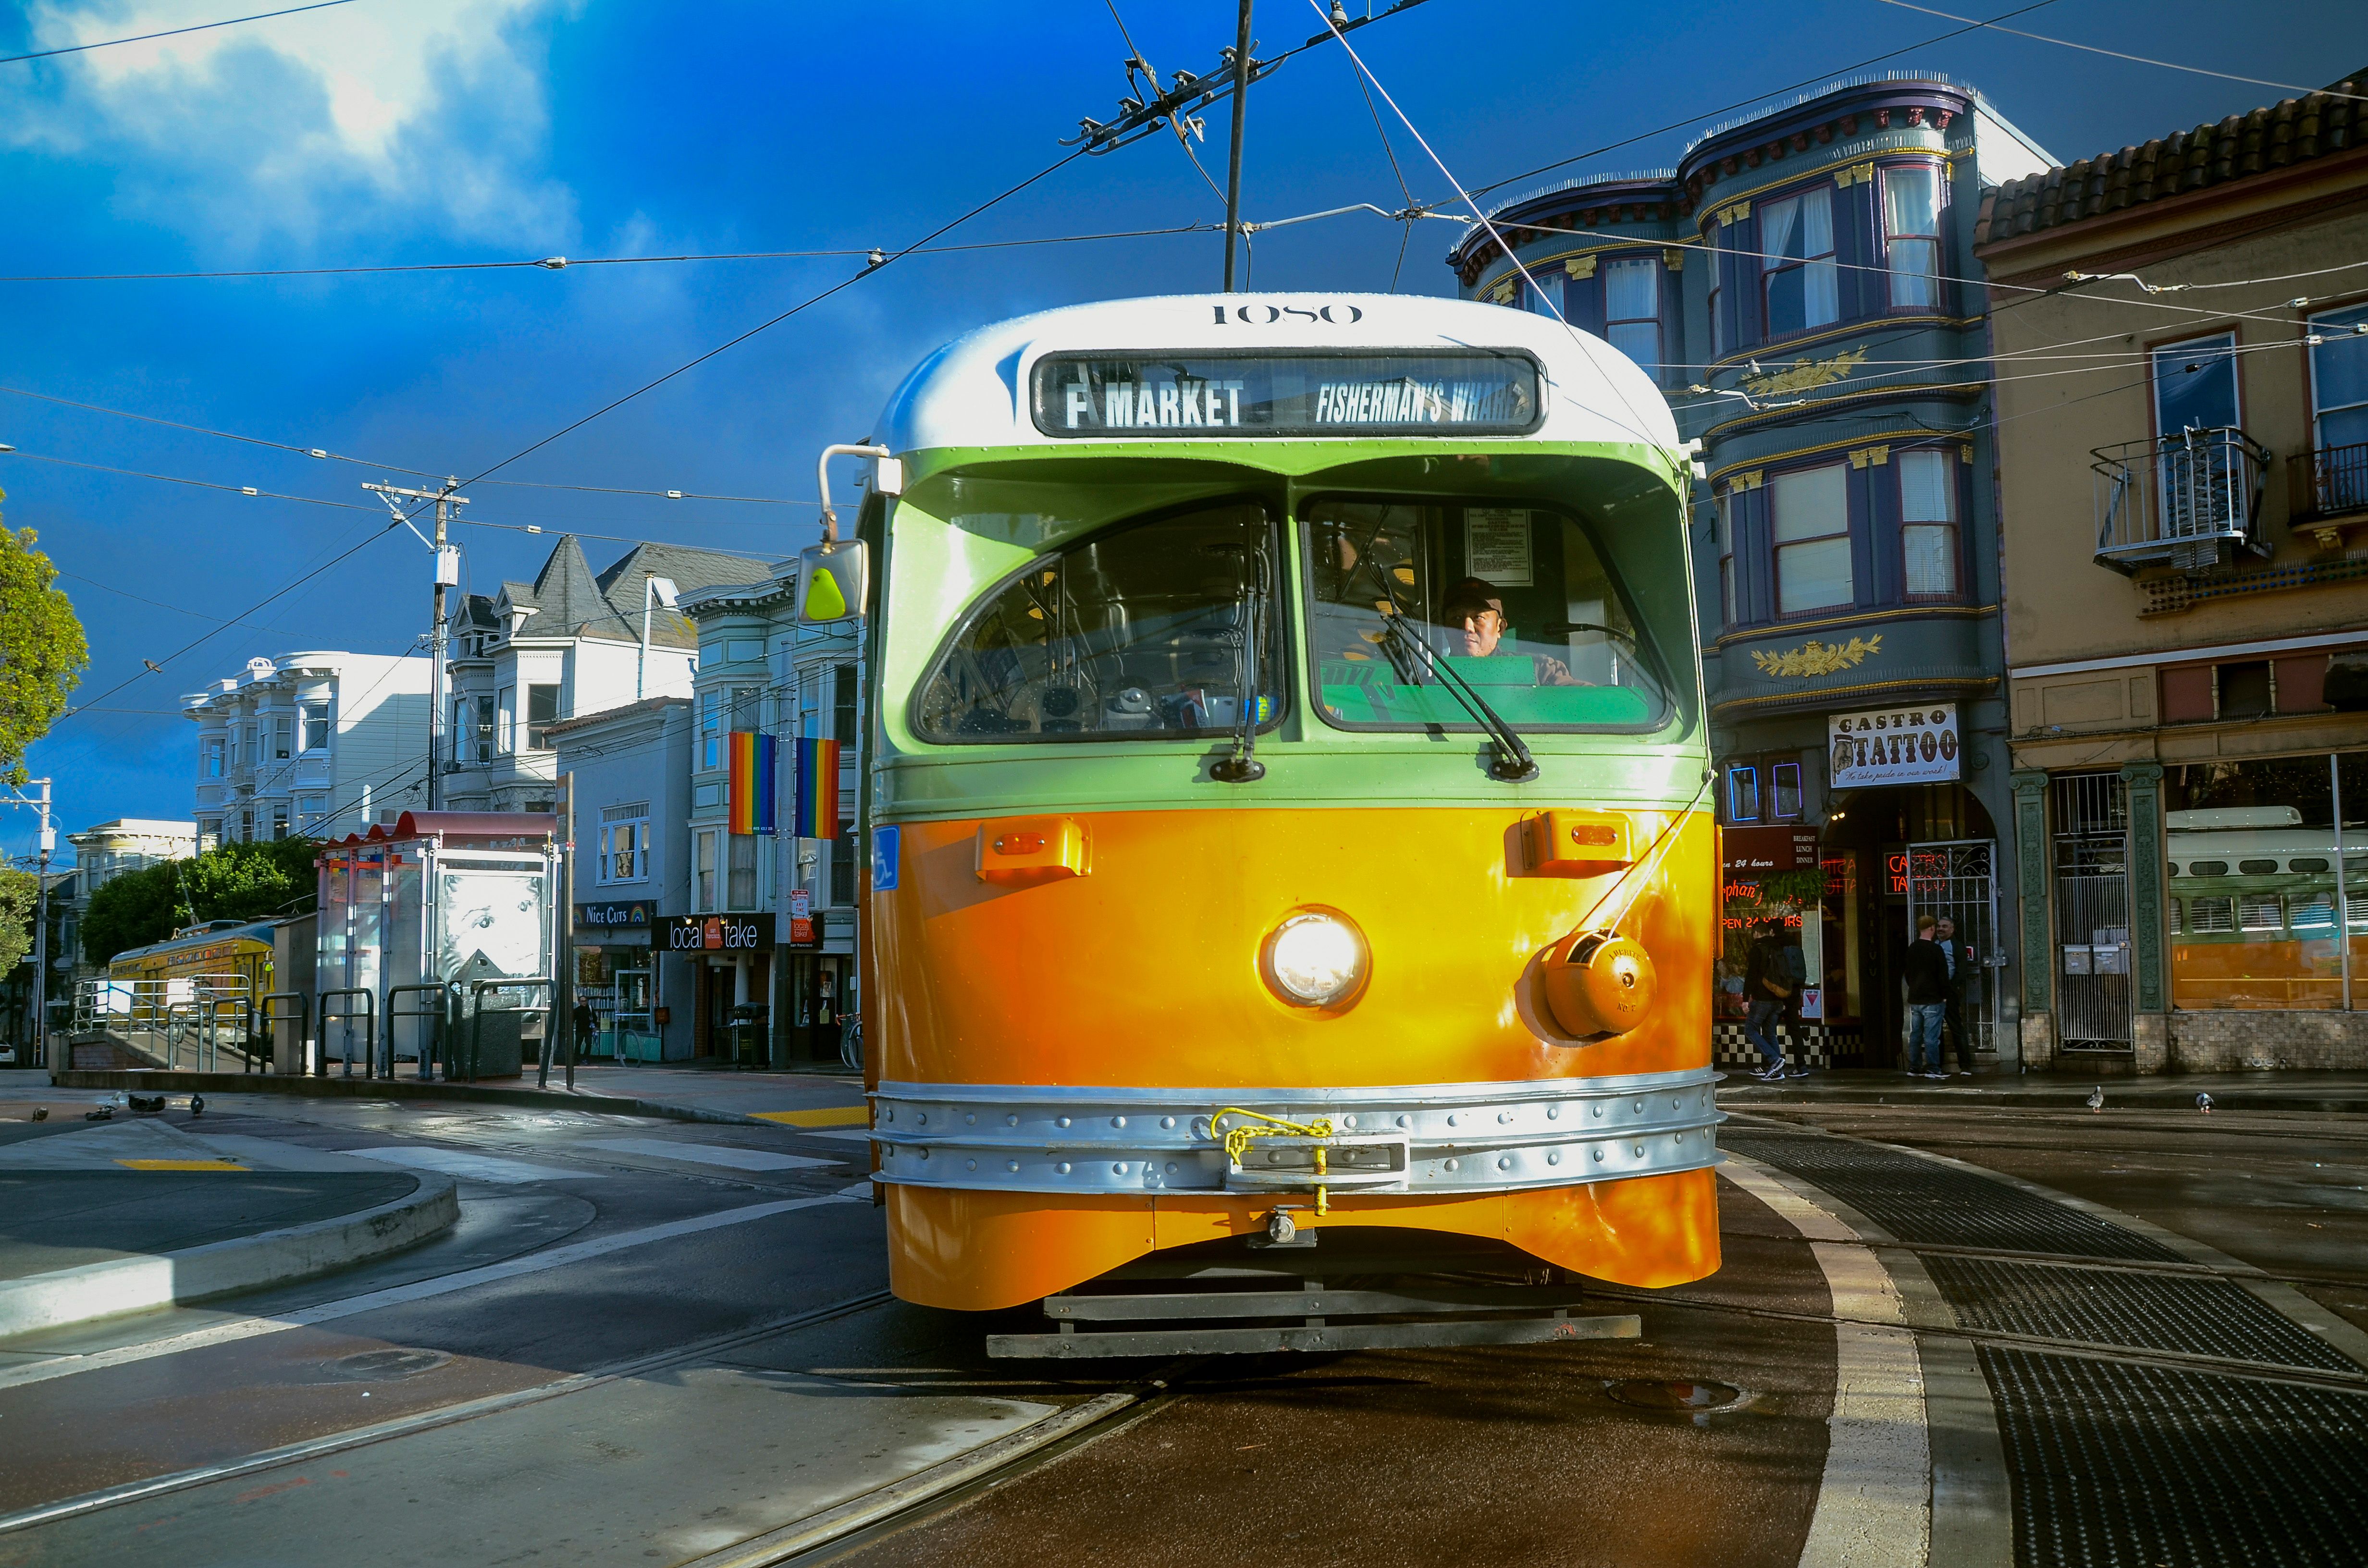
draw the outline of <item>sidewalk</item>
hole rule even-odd
[[[29,1108],[0,1121],[0,1336],[26,1334],[308,1278],[407,1247],[448,1229],[459,1216],[453,1184],[444,1176],[362,1167],[359,1161],[337,1161],[356,1168],[282,1169],[249,1155],[230,1153],[193,1131],[185,1106],[155,1116],[87,1122],[79,1103],[52,1107],[51,1120],[32,1122]]]
[[[1720,1105],[1732,1108],[1786,1104],[1958,1104],[2055,1109],[2084,1109],[2092,1089],[2102,1088],[2106,1109],[2196,1109],[2196,1096],[2209,1093],[2215,1110],[2368,1113],[2368,1073],[2268,1072],[2145,1076],[2081,1076],[2074,1067],[2045,1074],[1991,1074],[1930,1081],[1886,1070],[1828,1070],[1778,1084],[1762,1084],[1740,1073],[1730,1073],[1719,1090]]]
[[[109,1070],[0,1074],[0,1097],[21,1098],[41,1087],[139,1093],[252,1093],[387,1099],[442,1099],[551,1108],[568,1107],[677,1119],[735,1122],[757,1120],[814,1130],[865,1128],[869,1117],[860,1077],[825,1074],[586,1063],[577,1065],[575,1091],[566,1090],[564,1069],[552,1068],[548,1088],[539,1087],[533,1069],[518,1077],[469,1083],[423,1082],[416,1076],[416,1063],[402,1062],[396,1077],[371,1079],[336,1073],[324,1078],[264,1074]]]

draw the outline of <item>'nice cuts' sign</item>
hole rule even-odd
[[[1830,783],[1834,790],[1897,783],[1952,781],[1960,778],[1961,738],[1957,710],[1953,704],[1927,705],[1829,716]]]

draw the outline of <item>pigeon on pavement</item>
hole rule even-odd
[[[189,1103],[189,1109],[191,1117],[198,1117],[202,1115],[205,1108],[205,1102],[201,1096],[193,1095]]]
[[[97,1108],[85,1113],[85,1119],[88,1121],[102,1121],[111,1119],[114,1115],[114,1109],[112,1106],[102,1105]]]
[[[2093,1087],[2090,1095],[2087,1097],[2085,1104],[2094,1113],[2102,1111],[2105,1102],[2101,1085]]]
[[[2210,1114],[2214,1108],[2214,1101],[2208,1092],[2199,1092],[2195,1099],[2196,1107],[2200,1113]]]
[[[147,1115],[160,1112],[165,1108],[165,1096],[160,1095],[146,1096],[131,1095],[129,1101],[130,1108],[136,1114]]]
[[[44,1121],[49,1118],[49,1112],[48,1108],[44,1106],[36,1106],[32,1111],[31,1119],[36,1122]]]

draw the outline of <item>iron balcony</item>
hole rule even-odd
[[[2265,557],[2271,552],[2260,528],[2261,504],[2271,452],[2237,427],[2192,429],[2092,450],[2098,537],[2095,558],[2098,563],[2129,575],[2148,565],[2194,572],[2226,564],[2240,551]]]

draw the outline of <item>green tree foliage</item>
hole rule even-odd
[[[0,867],[0,976],[11,973],[31,950],[33,919],[37,903],[38,879],[33,873]]]
[[[322,846],[318,839],[292,838],[285,840],[225,844],[190,859],[163,864],[118,876],[94,892],[81,926],[85,953],[91,962],[105,963],[118,952],[167,939],[178,927],[218,919],[264,920],[309,912],[315,907],[316,872],[313,863]]]
[[[13,531],[0,525],[0,778],[19,782],[25,776],[23,761],[27,749],[45,733],[63,712],[90,658],[84,632],[66,595],[52,585],[58,572],[46,555],[35,548],[37,535],[31,528]]]

